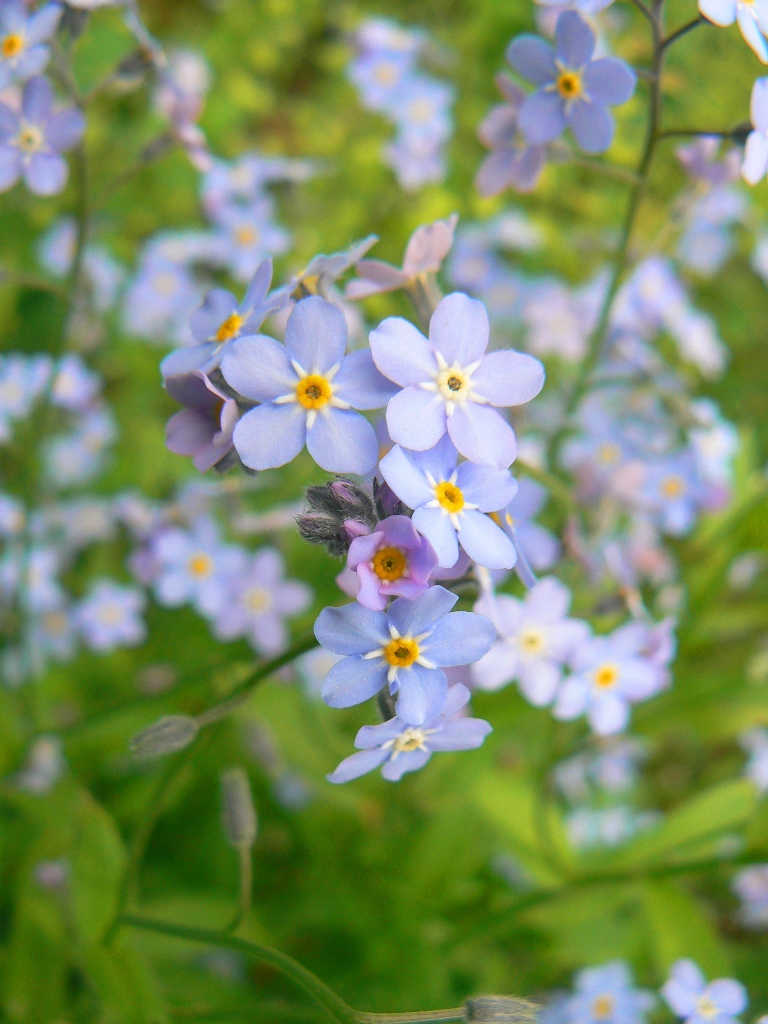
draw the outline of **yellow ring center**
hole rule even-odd
[[[415,640],[407,638],[397,638],[390,641],[384,649],[384,658],[390,666],[400,668],[410,667],[417,659],[419,655],[419,648],[418,644]]]
[[[603,664],[594,673],[594,681],[596,686],[601,689],[610,689],[614,687],[618,681],[619,677],[619,671],[618,666],[611,664]]]
[[[580,75],[576,72],[570,71],[565,71],[558,76],[557,83],[557,89],[561,97],[567,100],[572,100],[582,96],[583,89]]]
[[[234,312],[233,314],[222,323],[219,328],[216,335],[216,341],[222,343],[227,341],[238,335],[243,323],[243,318]]]
[[[296,390],[297,399],[304,408],[311,410],[321,409],[329,402],[332,396],[332,389],[330,384],[323,376],[311,374],[299,381]]]
[[[403,551],[394,547],[385,547],[376,552],[372,561],[373,570],[380,579],[386,581],[395,581],[404,575],[407,565],[407,560]]]
[[[435,487],[435,495],[440,507],[450,514],[454,514],[460,512],[466,503],[461,489],[454,484],[444,480]]]
[[[23,37],[18,34],[10,34],[3,39],[2,46],[2,55],[6,58],[11,58],[17,55],[23,48]]]

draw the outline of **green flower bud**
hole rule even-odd
[[[163,717],[133,737],[130,743],[130,750],[136,758],[147,759],[160,757],[183,749],[193,741],[197,735],[199,727],[195,719],[185,715],[172,715]]]
[[[250,849],[254,844],[257,833],[257,819],[252,798],[249,780],[246,772],[240,768],[232,768],[223,773],[221,778],[222,794],[222,814],[224,827],[229,844],[237,849]]]

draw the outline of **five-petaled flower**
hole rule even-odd
[[[520,111],[526,99],[526,93],[505,74],[498,74],[495,81],[506,102],[493,107],[478,128],[478,138],[491,152],[480,167],[475,180],[476,187],[482,196],[496,196],[511,186],[523,193],[531,191],[536,187],[545,164],[545,150],[543,145],[530,142],[521,130],[519,120]]]
[[[322,646],[333,653],[345,656],[329,672],[322,686],[322,698],[332,707],[348,707],[370,699],[388,685],[390,694],[397,694],[396,715],[408,725],[419,726],[440,713],[444,706],[448,685],[443,668],[468,664],[483,656],[491,646],[496,634],[493,624],[484,616],[469,612],[451,612],[459,597],[440,586],[434,586],[416,599],[397,598],[386,611],[372,611],[355,602],[340,608],[325,608],[315,623],[315,635]]]
[[[387,318],[369,335],[373,359],[380,372],[402,388],[387,404],[387,426],[392,440],[410,450],[425,451],[434,447],[447,431],[457,450],[471,461],[506,470],[516,457],[516,439],[512,429],[493,407],[518,406],[528,402],[542,390],[545,370],[539,361],[528,355],[512,351],[485,352],[489,341],[489,320],[483,303],[458,292],[444,297],[431,317],[428,340],[409,322],[399,317]]]
[[[4,90],[15,81],[25,80],[42,72],[49,60],[49,48],[45,43],[56,32],[63,9],[62,4],[50,3],[30,15],[24,0],[4,0],[0,7],[0,91]]]
[[[746,1008],[748,1001],[745,987],[734,979],[717,979],[708,984],[698,965],[688,959],[679,960],[672,966],[669,979],[662,988],[662,994],[673,1012],[690,1024],[736,1024],[736,1016]]]
[[[429,541],[418,533],[410,519],[403,515],[395,515],[381,521],[372,533],[353,539],[348,552],[348,566],[357,576],[359,588],[356,597],[361,604],[373,610],[384,610],[388,598],[399,596],[413,599],[428,590],[430,576],[439,562]]]

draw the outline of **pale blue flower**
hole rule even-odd
[[[470,699],[470,692],[461,684],[456,684],[448,689],[444,705],[440,714],[426,720],[422,725],[415,727],[397,717],[377,726],[364,726],[358,732],[354,744],[360,751],[348,757],[327,778],[332,783],[344,783],[380,767],[382,776],[389,781],[399,781],[405,773],[415,771],[427,764],[433,752],[466,750],[478,748],[492,729],[489,723],[480,719],[460,716]]]
[[[519,124],[520,110],[526,99],[526,93],[505,74],[496,75],[496,83],[506,102],[493,107],[478,128],[478,138],[492,152],[486,157],[475,178],[475,185],[479,193],[486,197],[497,196],[511,186],[522,193],[533,191],[538,183],[545,164],[545,151],[544,146],[530,143],[521,130]]]
[[[500,513],[503,527],[509,531],[515,545],[535,572],[543,572],[552,567],[560,556],[560,543],[554,534],[534,520],[548,500],[548,493],[545,487],[528,477],[520,477],[518,481],[517,492],[504,510]]]
[[[371,353],[379,370],[403,389],[387,403],[387,425],[392,441],[415,452],[432,449],[447,431],[458,451],[473,462],[503,470],[509,467],[516,455],[516,442],[513,430],[494,408],[526,404],[542,390],[545,372],[539,361],[528,355],[508,350],[486,354],[489,338],[489,320],[484,305],[462,293],[452,293],[440,302],[430,320],[429,341],[410,322],[398,317],[387,318],[370,335]]]
[[[306,445],[315,462],[328,472],[367,474],[373,470],[379,450],[373,426],[357,411],[383,407],[394,390],[376,369],[367,350],[345,355],[348,333],[345,317],[339,307],[315,295],[297,303],[288,321],[284,345],[265,335],[237,339],[224,353],[221,369],[228,384],[247,399],[263,403],[243,416],[234,431],[234,445],[246,467],[259,470],[278,467],[292,461]]]
[[[23,0],[4,0],[0,5],[0,91],[4,91],[15,81],[22,81],[41,73],[49,62],[50,50],[46,43],[56,31],[63,11],[62,4],[49,3],[31,14]]]
[[[214,217],[217,230],[214,236],[220,262],[227,267],[235,280],[245,283],[251,280],[262,262],[268,257],[279,255],[287,251],[290,245],[290,234],[274,221],[274,203],[271,197],[265,194],[247,206],[229,204],[217,210]]]
[[[750,111],[753,130],[747,138],[742,169],[742,174],[745,180],[751,185],[756,185],[768,172],[768,76],[755,81],[752,89]]]
[[[5,441],[10,437],[13,421],[21,419],[28,415],[37,399],[42,393],[49,382],[52,366],[52,361],[49,356],[35,356],[29,357],[14,353],[0,356],[0,441]]]
[[[414,512],[412,521],[417,530],[428,539],[437,554],[440,566],[452,568],[459,558],[459,543],[472,560],[483,566],[494,569],[508,569],[513,567],[517,557],[513,543],[504,531],[485,513],[495,512],[509,504],[516,490],[516,482],[507,470],[501,471],[467,462],[457,465],[458,455],[449,438],[444,435],[432,450],[425,452],[409,452],[397,445],[381,460],[380,470],[390,489]]]
[[[764,0],[699,0],[698,8],[701,14],[711,22],[720,27],[727,27],[737,21],[744,39],[758,57],[764,64],[768,64],[768,42],[765,37],[768,33],[768,3]]]
[[[736,874],[732,882],[732,888],[742,903],[739,912],[740,919],[746,927],[756,929],[768,929],[768,864],[757,864],[746,868]]]
[[[120,586],[106,578],[92,582],[88,595],[74,608],[74,621],[87,646],[96,653],[107,653],[121,646],[136,646],[145,640],[147,633],[146,625],[140,617],[146,602],[143,592],[137,588]]]
[[[691,959],[680,959],[672,966],[669,978],[662,989],[663,996],[674,1013],[688,1024],[736,1024],[738,1015],[746,1009],[748,1002],[746,990],[740,982],[732,979],[718,979],[708,984],[701,970]]]
[[[749,758],[744,770],[744,776],[752,781],[760,793],[768,793],[768,728],[753,728],[740,736],[740,743],[742,747],[748,754]]]
[[[584,970],[577,974],[575,980],[575,994],[569,998],[566,1011],[569,1024],[644,1024],[648,1012],[657,1001],[651,992],[635,988],[631,971],[623,961],[614,961],[603,966]]]
[[[484,655],[490,647],[496,634],[493,624],[483,616],[467,612],[450,612],[459,598],[440,586],[434,586],[415,600],[397,598],[386,611],[372,611],[355,602],[341,608],[325,608],[315,623],[315,635],[326,650],[345,656],[329,672],[323,684],[322,697],[331,707],[348,707],[370,699],[387,685],[391,694],[397,694],[396,715],[409,725],[419,726],[440,713],[445,703],[448,685],[443,668],[471,663]]]
[[[101,377],[86,366],[81,358],[75,354],[69,354],[61,358],[55,369],[51,393],[51,402],[70,411],[84,411],[98,395],[102,386]]]

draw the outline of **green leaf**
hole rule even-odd
[[[678,959],[687,958],[693,959],[709,978],[727,976],[732,972],[728,951],[718,935],[714,925],[697,901],[678,883],[667,880],[649,880],[641,885],[650,934],[650,944],[660,977],[666,976],[672,964]]]
[[[126,855],[118,829],[112,817],[93,798],[87,791],[83,790],[79,795],[76,812],[75,833],[71,862],[71,885],[73,922],[78,939],[86,945],[100,942],[115,913]]]
[[[106,1019],[118,1021],[122,1024],[165,1024],[169,1019],[167,1008],[155,976],[143,954],[135,948],[134,941],[120,934],[108,947],[99,945],[91,946],[87,951],[84,965],[90,982],[103,1006]]]

